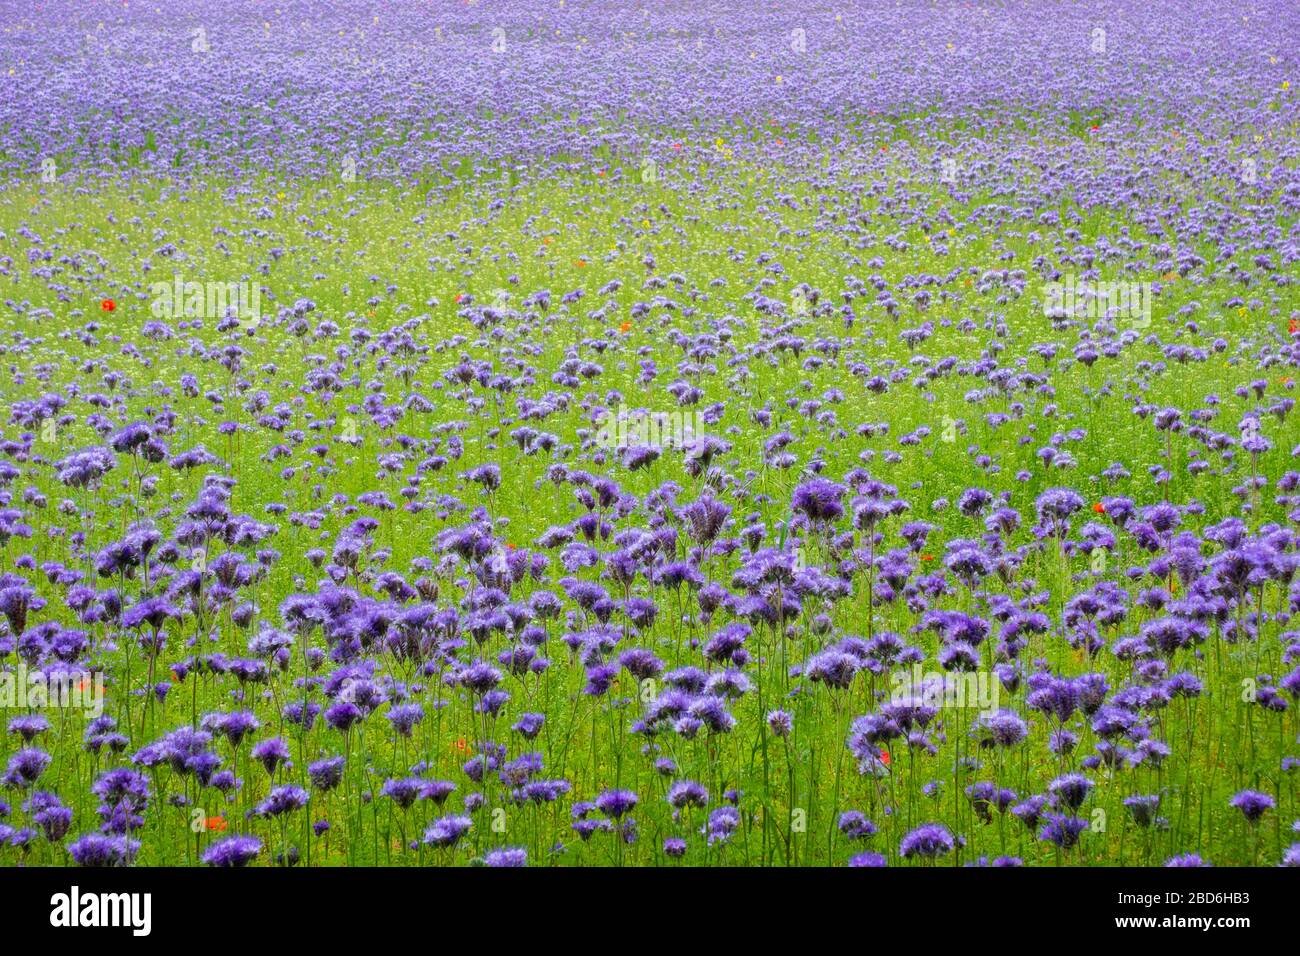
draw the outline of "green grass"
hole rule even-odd
[[[552,457],[521,455],[507,435],[519,422],[515,395],[486,399],[479,416],[432,384],[465,353],[493,359],[487,338],[456,312],[455,296],[551,290],[555,307],[509,343],[544,391],[572,391],[570,412],[534,424],[577,446],[583,399],[620,391],[629,407],[672,408],[664,386],[681,375],[727,406],[717,431],[734,444],[724,464],[764,497],[733,504],[735,518],[759,511],[773,541],[784,538],[791,490],[805,476],[760,465],[764,433],[749,416],[765,404],[797,438],[791,450],[835,478],[861,463],[913,502],[913,515],[941,526],[925,550],[941,557],[944,541],[982,534],[982,522],[924,507],[975,485],[1005,492],[1024,515],[1044,488],[1070,483],[1096,502],[1105,494],[1203,504],[1205,524],[1243,511],[1234,489],[1247,472],[1188,474],[1189,439],[1175,435],[1171,466],[1149,421],[1132,415],[1133,400],[1188,409],[1217,392],[1224,414],[1208,427],[1231,433],[1245,404],[1231,390],[1254,377],[1257,344],[1284,339],[1286,314],[1300,305],[1295,286],[1278,289],[1280,317],[1220,308],[1215,283],[1172,282],[1160,297],[1150,335],[1112,359],[1045,372],[1034,343],[1075,341],[1043,318],[1035,255],[1054,256],[1050,229],[1020,222],[1017,237],[968,223],[980,206],[1008,201],[984,190],[964,200],[940,185],[905,177],[925,164],[899,161],[887,196],[911,195],[903,207],[863,194],[860,211],[873,219],[857,244],[826,228],[821,209],[847,213],[846,202],[800,169],[756,157],[739,138],[711,151],[705,170],[685,161],[661,165],[659,184],[639,184],[639,159],[601,155],[607,173],[501,184],[505,165],[428,171],[418,185],[360,181],[102,185],[80,194],[70,184],[8,191],[0,199],[4,252],[15,260],[3,297],[52,312],[38,322],[8,310],[0,321],[7,406],[73,382],[109,397],[103,415],[120,425],[169,408],[177,414],[172,453],[203,442],[235,480],[231,510],[262,519],[266,503],[322,513],[319,529],[286,527],[268,542],[282,557],[252,590],[261,619],[274,622],[282,598],[321,577],[304,556],[365,513],[382,521],[374,539],[394,571],[433,555],[436,533],[485,504],[505,540],[524,549],[548,526],[576,519],[585,509],[545,478]],[[789,703],[797,729],[788,744],[752,730],[793,683],[783,672],[830,640],[815,633],[810,601],[783,658],[772,631],[755,634],[757,690],[732,708],[745,734],[654,741],[685,776],[705,782],[715,803],[726,787],[745,790],[746,825],[728,848],[706,848],[697,834],[704,813],[674,823],[662,798],[670,778],[657,778],[628,729],[637,708],[610,700],[641,694],[625,673],[610,697],[589,698],[552,624],[547,675],[506,681],[513,698],[491,734],[516,756],[529,748],[507,729],[521,711],[546,712],[544,777],[569,777],[574,792],[551,808],[505,807],[503,833],[479,815],[466,849],[402,851],[425,827],[432,808],[396,811],[387,799],[360,800],[420,760],[468,793],[462,742],[482,735],[465,693],[423,679],[427,719],[408,742],[377,717],[348,739],[319,725],[304,738],[275,723],[287,681],[268,699],[254,686],[243,703],[292,744],[294,765],[277,782],[299,782],[309,761],[350,748],[346,785],[289,823],[240,819],[272,783],[241,751],[235,763],[246,790],[230,804],[165,771],[154,773],[154,801],[185,793],[189,805],[150,809],[140,863],[187,863],[218,834],[189,833],[194,808],[264,837],[272,853],[293,841],[316,863],[465,862],[490,845],[528,845],[532,862],[662,862],[662,837],[691,833],[693,862],[842,863],[851,848],[833,829],[837,811],[860,808],[882,829],[870,847],[893,853],[911,825],[940,818],[967,838],[963,859],[1011,852],[1037,864],[1059,859],[1013,818],[978,823],[960,789],[990,774],[953,770],[973,711],[944,712],[945,741],[934,758],[895,750],[888,781],[858,776],[843,744],[850,719],[869,710],[884,678],[839,694],[816,685]],[[1280,675],[1278,625],[1270,622],[1258,646],[1215,644],[1203,660],[1181,653],[1170,669],[1193,669],[1212,690],[1198,701],[1177,701],[1159,717],[1159,732],[1175,752],[1163,767],[1116,771],[1082,811],[1094,829],[1067,858],[1078,863],[1137,864],[1198,850],[1220,865],[1275,860],[1297,808],[1294,783],[1278,767],[1294,751],[1295,711],[1270,715],[1242,700],[1238,688],[1261,669]],[[167,503],[178,513],[197,494],[203,473],[147,468],[160,479],[152,500],[138,500],[123,463],[96,492],[75,494],[38,465],[99,441],[76,399],[77,424],[36,440],[14,496],[30,485],[48,498],[30,541],[9,541],[0,567],[29,551],[37,562],[68,559],[69,535],[83,531],[88,555],[121,537],[125,524]],[[902,278],[972,265],[1027,270],[1025,294],[1005,302],[960,280],[922,315],[900,296],[901,319],[862,319],[849,334],[833,312],[787,323],[806,348],[750,361],[752,377],[740,381],[726,360],[763,342],[782,320],[760,317],[744,296],[765,275],[764,295],[789,303],[794,285],[807,282],[838,306],[844,276]],[[283,306],[306,296],[342,333],[320,341],[269,321],[249,333],[218,333],[211,319],[165,343],[144,340],[150,284],[176,273],[201,282],[257,277]],[[401,434],[425,438],[446,421],[466,421],[464,456],[423,481],[460,501],[447,516],[343,512],[328,499],[381,488],[394,497],[420,456],[378,481],[375,462]],[[231,681],[193,675],[150,709],[124,692],[124,650],[103,651],[108,629],[96,624],[97,661],[109,670],[108,708],[137,747],[203,712],[234,707]],[[411,387],[436,405],[381,431],[357,407],[371,394],[394,406],[406,398],[404,381],[345,336],[358,323],[376,333],[423,314],[416,336],[429,349]],[[75,805],[74,834],[96,827],[90,783],[111,761],[81,751],[83,715],[61,711],[45,744],[55,755],[53,788]],[[567,807],[613,785],[637,790],[642,838],[632,846],[573,837]],[[1064,559],[1048,548],[1027,572],[1054,614],[1069,593],[1119,577],[1135,554],[1116,556],[1095,576],[1086,554]],[[1045,751],[1039,715],[1032,738],[997,767],[999,782],[1028,795],[1091,747],[1089,731],[1069,760]],[[172,622],[159,670],[195,652],[244,656],[250,631],[233,625],[227,605],[201,634]],[[216,425],[256,419],[242,404],[264,389],[272,405],[301,399],[293,418],[306,437],[282,462],[262,458],[286,437],[257,427],[227,439]],[[1059,211],[1085,240],[1161,242],[1124,209],[1079,206],[1065,195]],[[873,610],[858,592],[830,610],[836,633],[894,629],[933,652],[935,636],[907,634],[917,618],[898,604]],[[1178,308],[1196,301],[1195,321],[1234,344],[1208,361],[1156,372],[1162,345],[1179,339]],[[998,342],[1000,363],[1046,373],[1052,390],[964,399],[988,382],[960,372]],[[959,368],[920,388],[903,380],[876,397],[846,367],[909,361],[957,356]],[[1107,654],[1090,661],[1053,633],[1035,638],[1024,659],[1045,658],[1066,674],[1100,669],[1119,687],[1129,667]],[[683,505],[703,490],[672,451],[642,473],[606,466],[637,497],[671,480]],[[681,638],[706,640],[711,629],[697,618],[674,624],[668,608],[643,642],[674,666]],[[732,335],[690,369],[670,334],[702,332],[722,314]],[[1247,785],[1276,794],[1280,806],[1249,834],[1227,798]],[[1162,793],[1166,831],[1136,829],[1118,801],[1133,793]],[[337,360],[351,383],[330,400],[298,390],[309,367]],[[597,381],[567,390],[548,382],[574,348],[606,369]],[[240,377],[189,353],[189,341],[237,344],[248,352]],[[1293,422],[1264,422],[1274,447],[1256,466],[1275,479],[1296,439]],[[847,436],[786,407],[787,399],[821,399],[830,387],[844,392],[831,408]],[[40,235],[60,270],[41,280],[26,269],[20,227]],[[456,476],[484,461],[502,464],[503,486],[490,501]],[[1035,456],[1055,432],[1087,431],[1065,444],[1077,466],[1045,471]],[[918,208],[956,221],[946,255],[907,214]],[[897,335],[924,322],[970,318],[974,331],[943,328],[913,351]],[[628,319],[630,306],[659,294],[697,309]],[[654,256],[657,275],[685,274],[685,286],[643,290],[643,256]],[[102,273],[78,272],[59,259],[92,248],[107,258]],[[883,456],[920,425],[931,435],[894,465]],[[649,386],[638,382],[640,346],[651,347],[661,374]],[[1029,444],[1023,423],[991,429],[983,415],[1015,411],[1035,427]],[[1266,488],[1249,523],[1285,520]],[[586,318],[606,300],[596,290],[622,278],[605,322]],[[1085,138],[1094,115],[1075,110],[1064,133]],[[851,430],[860,421],[889,422],[889,434],[866,439]],[[1109,484],[1096,476],[1113,461],[1127,465],[1133,477]],[[327,840],[304,836],[305,825],[326,816],[334,826]],[[554,554],[549,573],[516,589],[524,595],[561,577]],[[30,862],[62,863],[63,850],[40,844]],[[66,497],[91,514],[81,523],[57,512]],[[712,562],[709,575],[728,582],[736,557]],[[968,428],[951,443],[940,438],[948,415]],[[396,680],[419,680],[407,664],[383,659]],[[53,598],[43,615],[71,624],[72,613]],[[1101,265],[1102,279],[1158,280]],[[1161,461],[1173,475],[1158,488],[1145,469]],[[785,273],[760,272],[753,260],[765,252]],[[839,359],[816,350],[820,339],[840,339]],[[336,440],[350,420],[360,440],[354,448]],[[180,392],[184,373],[199,378],[198,398]],[[154,253],[164,242],[178,245],[183,263]],[[566,310],[559,296],[581,287],[586,297]],[[933,799],[918,789],[930,778],[946,781]],[[880,241],[897,233],[911,245],[901,253]],[[109,367],[128,377],[113,388],[102,380]],[[992,457],[996,469],[978,467],[970,448]],[[1271,584],[1262,599],[1272,609],[1284,596]],[[307,453],[318,441],[331,446],[324,462]],[[973,607],[961,589],[944,606]],[[1023,689],[1002,702],[1023,712]],[[1134,631],[1144,611],[1107,637]],[[6,421],[2,437],[16,440],[22,429]],[[1270,393],[1289,370],[1270,369]],[[96,325],[90,345],[71,333]],[[1279,207],[1278,230],[1295,228]],[[444,578],[442,602],[459,592]],[[6,736],[0,759],[18,747]]]

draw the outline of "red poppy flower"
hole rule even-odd
[[[228,829],[228,822],[224,817],[218,816],[213,816],[206,819],[205,823],[207,831],[224,832]]]
[[[882,751],[879,755],[880,762],[886,766],[889,766],[891,762],[889,753],[886,751]]]
[[[1300,319],[1292,318],[1289,322],[1289,331],[1292,333],[1300,332]]]
[[[101,310],[108,312],[113,312],[116,307],[115,301],[112,299],[103,299],[100,304]]]
[[[1098,502],[1093,505],[1093,509],[1095,513],[1101,514],[1105,514],[1105,509],[1102,503]]]

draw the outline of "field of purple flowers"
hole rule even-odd
[[[1293,395],[1300,370],[1300,8],[1291,0],[924,3],[527,0],[138,3],[0,1],[0,865],[1128,865],[1300,865],[1300,445]]]

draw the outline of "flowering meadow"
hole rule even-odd
[[[207,0],[3,2],[0,19],[0,860],[6,866],[1300,866],[1300,226],[1300,8],[1293,2],[710,2],[706,0]]]

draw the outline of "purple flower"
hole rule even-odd
[[[48,753],[36,748],[26,748],[16,752],[10,757],[5,774],[0,780],[4,785],[18,789],[25,789],[34,785],[51,762],[52,758]]]
[[[705,834],[708,845],[712,846],[726,844],[734,833],[739,827],[741,822],[738,810],[732,806],[723,806],[716,809],[710,814],[707,822],[701,832]]]
[[[84,867],[109,867],[130,865],[141,846],[140,842],[121,835],[114,836],[96,833],[89,833],[78,838],[66,847],[77,864]]]
[[[855,810],[850,810],[841,814],[837,823],[839,831],[851,839],[866,839],[877,832],[877,827],[860,812]]]
[[[255,811],[257,815],[265,817],[273,817],[282,815],[305,807],[310,799],[307,791],[299,787],[291,785],[285,785],[273,788],[267,798],[257,806]]]
[[[704,807],[708,801],[708,793],[704,786],[695,781],[683,780],[676,783],[671,787],[667,795],[667,802],[675,809],[679,810],[686,807]]]
[[[1004,747],[1013,746],[1026,738],[1028,734],[1028,728],[1024,721],[1012,711],[1003,709],[992,714],[982,715],[979,719],[979,726],[986,735],[986,740],[989,744]]]
[[[40,828],[47,841],[55,843],[63,839],[70,827],[73,819],[72,811],[64,806],[56,795],[41,790],[33,793],[26,806],[32,822]]]
[[[955,846],[954,838],[948,828],[939,823],[925,823],[915,828],[905,835],[900,843],[900,854],[905,858],[918,857],[930,859],[945,855],[953,850]]]
[[[512,729],[528,740],[536,738],[541,731],[545,722],[545,715],[538,713],[526,713],[521,715],[520,719],[513,725]]]
[[[685,840],[675,837],[668,837],[663,842],[663,850],[666,855],[671,858],[680,858],[684,856],[687,850],[687,845]]]
[[[767,713],[766,718],[767,725],[778,738],[787,738],[792,731],[793,723],[793,716],[786,711],[777,709]]]
[[[48,731],[50,727],[48,719],[42,714],[29,714],[16,716],[8,722],[8,732],[20,736],[24,743],[29,743],[37,736]]]
[[[495,688],[502,678],[502,673],[480,659],[464,668],[458,674],[459,683],[476,694],[483,695]]]
[[[346,758],[340,756],[325,759],[312,763],[308,768],[308,776],[314,788],[323,792],[327,792],[335,788],[341,782]]]
[[[841,500],[846,488],[838,484],[821,478],[815,478],[799,486],[794,490],[791,503],[794,511],[803,515],[814,524],[822,524],[835,521],[843,515],[844,511]]]
[[[637,805],[639,797],[633,792],[625,790],[606,790],[596,797],[595,804],[596,808],[612,819],[619,819],[632,810]]]
[[[467,815],[449,815],[437,819],[426,829],[423,838],[425,843],[431,846],[442,848],[452,847],[462,839],[471,829],[472,821]]]
[[[527,851],[523,848],[506,847],[492,850],[485,854],[483,861],[485,866],[492,867],[525,867],[527,863]]]
[[[386,716],[394,728],[401,736],[411,738],[414,728],[424,719],[424,711],[421,705],[417,703],[391,705]]]
[[[272,738],[254,745],[250,755],[265,767],[268,774],[273,774],[278,766],[289,763],[290,753],[287,743],[279,738]]]
[[[1094,783],[1082,774],[1073,773],[1063,775],[1053,780],[1049,785],[1049,791],[1059,804],[1072,810],[1076,810],[1082,805]]]
[[[235,835],[213,843],[203,854],[202,861],[209,866],[223,868],[243,867],[253,861],[261,852],[263,845],[260,839],[252,836]]]
[[[879,868],[887,866],[887,860],[885,856],[879,853],[867,851],[853,856],[849,860],[847,866],[857,868]]]
[[[1248,822],[1252,824],[1256,823],[1266,811],[1276,806],[1274,799],[1270,794],[1249,790],[1243,790],[1232,797],[1229,802],[1231,806],[1239,809]]]
[[[1038,838],[1043,841],[1055,843],[1058,847],[1067,848],[1073,847],[1078,841],[1079,836],[1089,828],[1087,822],[1077,817],[1067,816],[1060,814],[1050,813],[1045,816],[1045,821],[1039,831]]]
[[[161,630],[163,624],[169,619],[181,616],[178,610],[163,598],[149,598],[139,602],[125,611],[122,617],[122,625],[128,628],[138,628],[145,624],[155,632]]]

